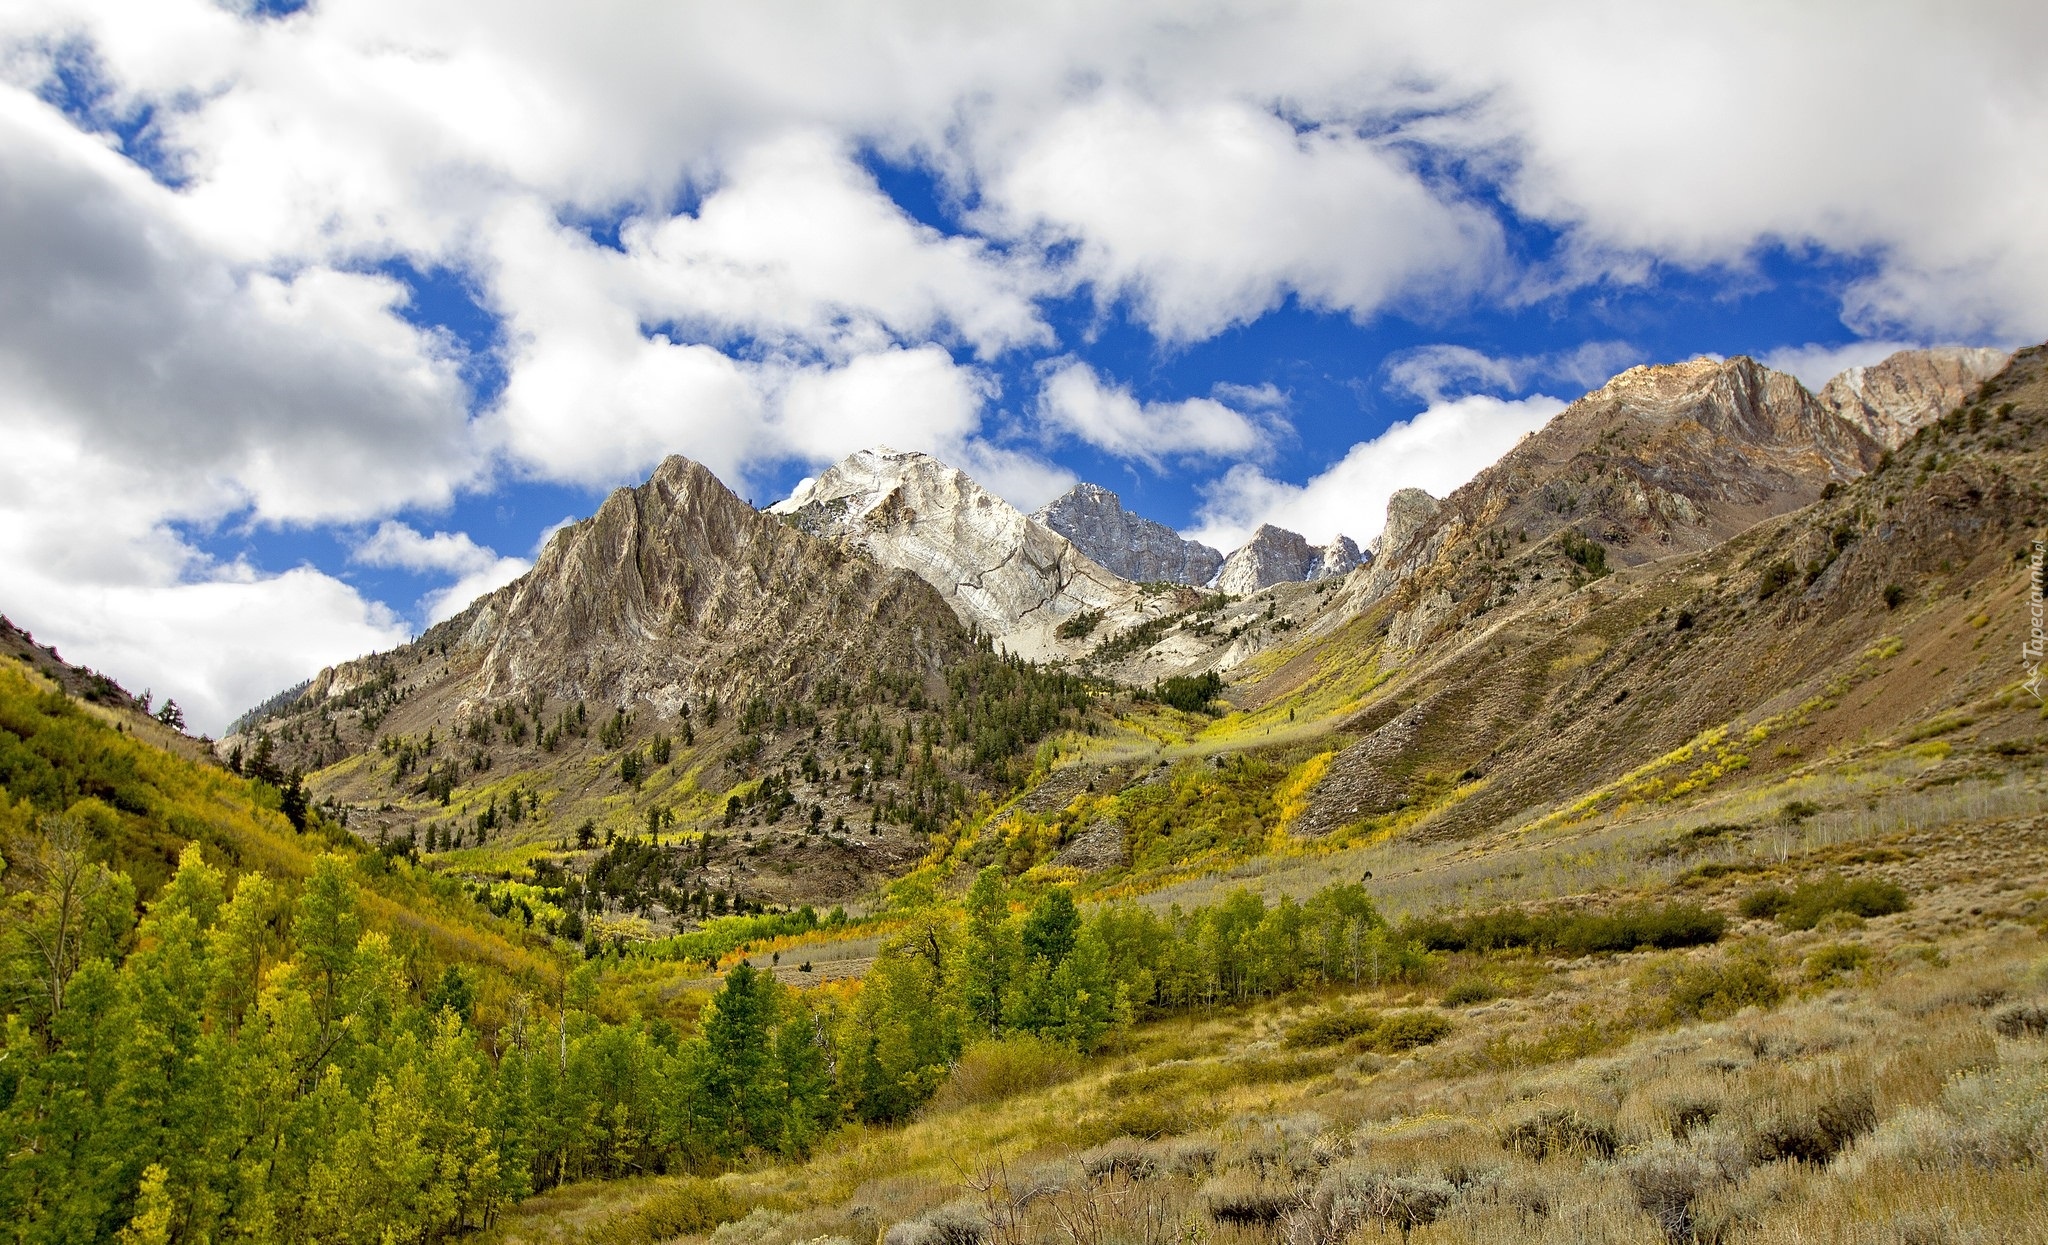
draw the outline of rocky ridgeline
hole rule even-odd
[[[961,619],[1024,656],[1040,657],[1061,652],[1053,636],[1059,623],[1084,611],[1128,612],[1138,594],[1132,584],[1088,557],[1072,541],[989,492],[965,473],[923,453],[876,449],[857,452],[798,488],[770,511],[807,533],[841,544],[885,566],[907,570],[932,586]]]
[[[1126,511],[1114,491],[1083,482],[1034,513],[1032,518],[1069,539],[1087,556],[1124,579],[1137,583],[1170,583],[1197,587],[1211,584],[1224,563],[1224,554],[1208,545],[1185,539],[1168,526]]]
[[[919,678],[970,652],[972,642],[937,593],[915,577],[852,555],[756,511],[698,463],[672,456],[641,487],[615,490],[592,517],[556,532],[529,572],[403,647],[321,671],[292,707],[301,713],[374,699],[405,703],[399,717],[409,729],[441,728],[483,707],[515,697],[595,705],[647,704],[665,718],[715,697],[729,705],[754,695],[796,695],[827,675],[843,679],[874,670]]]
[[[1947,347],[1897,352],[1876,365],[1848,369],[1828,381],[1818,395],[1821,403],[1889,449],[1896,449],[1927,423],[1960,405],[1971,392],[2006,366],[2011,357],[2004,352],[1986,348]]]
[[[1341,535],[1329,544],[1318,549],[1297,533],[1265,523],[1258,528],[1246,543],[1225,559],[1213,585],[1220,591],[1241,596],[1281,583],[1312,581],[1347,574],[1367,560],[1353,540]]]

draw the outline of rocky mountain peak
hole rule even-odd
[[[1383,559],[1399,558],[1416,535],[1441,509],[1442,502],[1424,490],[1417,488],[1404,488],[1396,491],[1388,501],[1385,523],[1377,545],[1378,556]]]
[[[1131,585],[1084,554],[1071,541],[983,488],[967,474],[923,453],[875,449],[852,454],[769,509],[801,530],[858,549],[882,565],[912,572],[934,588],[960,619],[1034,657],[1059,621],[1082,611],[1120,606],[1135,594]]]
[[[1365,560],[1356,543],[1343,535],[1319,549],[1298,533],[1269,524],[1262,524],[1247,542],[1225,559],[1214,583],[1218,591],[1242,596],[1279,583],[1308,581],[1347,573]]]
[[[526,575],[458,615],[463,647],[484,650],[475,692],[486,699],[540,688],[550,694],[620,702],[642,698],[665,710],[716,693],[729,700],[743,692],[803,682],[813,672],[846,664],[921,667],[965,641],[947,610],[928,588],[910,577],[846,555],[751,508],[702,465],[676,455],[664,461],[644,485],[614,491],[591,518],[558,531]]]
[[[1318,559],[1308,578],[1314,580],[1342,576],[1366,563],[1370,559],[1349,536],[1340,535],[1318,550]]]
[[[1821,404],[1871,436],[1887,449],[1897,449],[1921,427],[1960,405],[1971,391],[2004,368],[2011,359],[2005,352],[1987,348],[1944,347],[1896,352],[1877,364],[1847,369],[1827,382],[1818,395]]]
[[[1170,527],[1124,510],[1118,495],[1098,485],[1083,482],[1030,516],[1074,543],[1088,557],[1126,580],[1142,583],[1163,582],[1194,586],[1208,584],[1222,566],[1223,553],[1206,545],[1182,538]]]

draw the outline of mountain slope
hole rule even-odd
[[[1034,658],[1065,652],[1055,633],[1060,623],[1087,610],[1134,612],[1138,596],[1134,586],[1087,557],[1071,541],[988,492],[964,473],[924,454],[876,449],[853,454],[770,509],[807,533],[841,542],[883,565],[910,571],[932,585],[963,622],[999,640],[1008,649]]]
[[[542,691],[554,697],[617,704],[645,700],[665,718],[716,695],[733,704],[746,695],[801,693],[826,672],[853,670],[920,678],[965,655],[970,646],[950,614],[920,582],[814,541],[754,511],[698,463],[671,456],[642,487],[615,492],[591,519],[557,533],[526,576],[473,606],[458,624],[462,648],[483,650],[471,692],[484,699]]]
[[[1898,448],[1923,425],[1962,404],[1971,391],[2004,368],[2011,358],[2005,352],[1986,348],[1950,347],[1896,352],[1878,364],[1849,369],[1829,380],[1817,395],[1822,404],[1861,429],[1888,449]]]
[[[318,798],[335,804],[358,835],[464,869],[502,873],[542,858],[544,871],[607,869],[611,844],[652,839],[662,850],[606,900],[664,926],[714,908],[853,901],[922,855],[932,832],[1006,790],[1029,770],[1034,747],[1045,734],[1081,727],[1092,711],[1079,680],[1000,657],[973,638],[929,584],[750,508],[700,465],[671,457],[639,488],[616,490],[593,517],[557,532],[530,572],[404,647],[324,670],[284,709],[221,747],[235,766],[269,748],[268,765],[304,769]]]
[[[1641,799],[1683,783],[1714,782],[1732,766],[1763,770],[1951,708],[1997,701],[2017,673],[2007,648],[1977,642],[2014,631],[2025,612],[2021,552],[2031,528],[2048,518],[2042,484],[2048,477],[2048,354],[2025,351],[1974,405],[1923,429],[1887,464],[1795,513],[1772,519],[1710,550],[1595,576],[1564,540],[1454,546],[1399,587],[1367,616],[1384,660],[1404,663],[1378,704],[1348,726],[1364,736],[1336,756],[1302,823],[1308,833],[1415,804],[1430,781],[1458,792],[1434,824],[1442,834],[1470,833],[1638,771],[1613,800]],[[1727,739],[1702,739],[1733,724]]]
[[[1136,583],[1168,583],[1201,587],[1212,581],[1223,562],[1223,553],[1206,545],[1180,537],[1173,529],[1125,510],[1116,494],[1095,484],[1083,483],[1033,513],[1032,518],[1072,541],[1084,554],[1123,579]]]

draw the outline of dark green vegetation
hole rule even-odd
[[[1904,912],[1909,904],[1903,888],[1879,878],[1845,879],[1836,874],[1787,890],[1777,887],[1760,888],[1742,898],[1741,913],[1748,917],[1771,917],[1790,930],[1809,930],[1831,913],[1846,913],[1862,919]]]
[[[1154,694],[1158,699],[1176,709],[1190,713],[1205,711],[1221,694],[1224,687],[1223,679],[1212,669],[1198,676],[1174,676],[1161,681],[1155,685]]]
[[[1726,918],[1692,904],[1627,908],[1604,914],[1572,913],[1533,914],[1515,909],[1461,916],[1433,916],[1409,922],[1402,927],[1401,934],[1428,949],[1446,951],[1489,951],[1510,948],[1526,948],[1548,953],[1570,955],[1695,946],[1719,941],[1726,929]]]

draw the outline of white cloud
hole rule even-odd
[[[1386,369],[1390,386],[1434,404],[1463,391],[1490,390],[1517,393],[1542,380],[1565,380],[1588,390],[1597,388],[1627,366],[1642,359],[1641,353],[1624,341],[1589,341],[1569,351],[1516,356],[1492,356],[1463,345],[1440,344],[1418,347],[1391,358]]]
[[[1758,360],[1766,366],[1796,376],[1808,389],[1817,393],[1831,378],[1850,368],[1874,364],[1901,350],[1920,348],[1913,343],[1876,340],[1862,340],[1834,346],[1812,343],[1796,346],[1785,346],[1763,353]]]
[[[395,520],[386,520],[350,553],[351,560],[370,566],[395,567],[419,573],[437,573],[455,576],[455,582],[429,593],[420,604],[430,626],[458,613],[478,597],[503,586],[529,570],[532,564],[528,559],[500,556],[488,547],[478,545],[465,533],[437,532],[427,537],[411,526]]]
[[[1436,404],[1408,421],[1396,423],[1375,439],[1353,445],[1342,459],[1300,486],[1273,479],[1251,465],[1238,465],[1206,488],[1199,526],[1185,535],[1222,549],[1236,548],[1263,522],[1298,532],[1320,545],[1343,533],[1364,545],[1380,535],[1388,499],[1401,488],[1416,487],[1441,498],[1463,484],[1564,408],[1562,400],[1540,395],[1510,401],[1480,394]]]
[[[44,430],[29,429],[8,438],[8,453],[0,456],[0,600],[11,619],[59,645],[65,659],[99,668],[132,689],[178,700],[193,730],[219,733],[241,710],[329,664],[404,641],[408,630],[388,608],[362,598],[353,586],[308,566],[268,575],[240,563],[216,563],[197,554],[157,520],[159,480],[142,467],[107,464]]]
[[[1036,409],[1045,426],[1120,457],[1138,460],[1157,468],[1169,457],[1215,457],[1260,458],[1268,451],[1274,432],[1287,428],[1276,412],[1282,400],[1274,389],[1234,387],[1225,392],[1262,412],[1258,420],[1213,398],[1195,398],[1174,402],[1140,402],[1128,388],[1107,384],[1089,364],[1071,358],[1052,365],[1042,381]]]
[[[2048,104],[2037,87],[2048,8],[2006,0],[1955,10],[1831,1],[1737,7],[1346,3],[1128,3],[1017,9],[890,0],[855,6],[571,6],[527,0],[315,4],[286,21],[247,22],[213,0],[15,0],[0,20],[0,420],[16,461],[62,462],[101,505],[0,498],[12,531],[1,570],[17,614],[84,618],[73,591],[220,591],[222,571],[181,542],[173,525],[244,513],[256,524],[366,523],[488,483],[494,464],[550,480],[615,484],[680,450],[738,481],[767,464],[830,458],[871,429],[999,477],[1012,500],[1036,495],[1065,474],[1024,449],[1042,429],[989,426],[990,369],[1022,352],[1054,351],[1041,307],[1048,294],[1126,305],[1169,346],[1197,341],[1287,302],[1348,315],[1454,311],[1476,296],[1530,300],[1587,283],[1650,283],[1673,264],[1763,280],[1760,253],[1822,251],[1867,272],[1840,293],[1844,322],[1866,338],[2011,341],[2048,335],[2048,241],[2033,219],[2048,196]],[[374,272],[392,258],[459,270],[504,329],[507,385],[491,411],[471,411],[454,342],[405,323],[402,286]],[[1099,433],[1134,457],[1210,451],[1276,414],[1227,391],[1130,418],[1113,379],[1095,378]],[[154,134],[184,181],[168,189],[38,101],[58,46],[91,50],[109,117],[154,107]],[[1420,355],[1395,381],[1427,396],[1598,382],[1613,356],[1502,358]],[[1336,490],[1358,452],[1302,487],[1240,467],[1211,504],[1215,524],[1269,505],[1364,534],[1380,521]],[[854,156],[867,149],[934,172],[967,237],[926,229],[890,202]],[[380,627],[361,600],[299,578],[292,585],[336,650]],[[1502,244],[1495,196],[1561,239],[1557,257],[1532,268]],[[615,250],[558,221],[629,218]]]
[[[947,456],[978,433],[983,405],[993,392],[991,380],[957,364],[937,345],[910,350],[890,349],[858,357],[839,367],[809,367],[791,372],[783,383],[772,428],[791,455],[814,461],[835,460],[857,450],[884,444]]]
[[[1291,293],[1311,307],[1366,315],[1393,301],[1448,302],[1484,285],[1499,259],[1498,227],[1478,210],[1432,193],[1393,146],[1333,126],[1302,131],[1262,106],[1220,99],[1171,111],[1122,94],[1105,94],[1055,116],[989,175],[991,227],[1015,234],[1076,243],[1071,275],[1094,285],[1099,300],[1127,294],[1153,332],[1170,341],[1200,340],[1272,309]]]
[[[442,503],[479,468],[469,445],[465,394],[449,347],[398,317],[404,288],[389,279],[311,266],[283,276],[226,263],[181,226],[174,196],[43,104],[16,90],[0,87],[0,158],[8,169],[9,193],[0,199],[0,413],[12,430],[34,425],[76,439],[96,457],[149,468],[171,513],[207,518],[248,504],[262,519],[288,521],[365,517],[411,502]]]
[[[887,343],[957,335],[987,358],[1014,346],[1051,343],[1051,335],[1030,297],[1043,282],[1029,265],[995,256],[981,240],[945,236],[908,218],[852,160],[844,140],[808,130],[778,137],[740,153],[695,214],[637,218],[621,232],[646,316],[682,321],[700,332],[751,338],[756,345],[789,342],[842,354]]]

